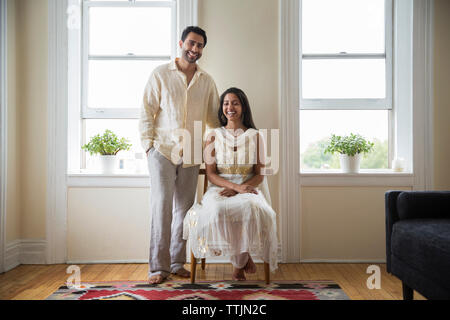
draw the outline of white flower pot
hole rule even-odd
[[[360,163],[362,155],[360,153],[353,156],[349,156],[345,154],[340,154],[340,165],[343,173],[358,173],[360,168]]]
[[[115,155],[100,155],[100,165],[102,173],[109,174],[116,173],[114,172],[118,169],[119,163],[119,158]]]

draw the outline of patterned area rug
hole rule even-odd
[[[329,281],[274,281],[267,285],[261,281],[234,282],[230,281],[199,281],[192,285],[189,281],[167,281],[161,284],[149,284],[142,281],[117,281],[113,282],[95,282],[83,283],[77,288],[70,288],[62,286],[45,300],[350,300],[343,290],[335,282]]]

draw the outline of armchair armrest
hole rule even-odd
[[[386,229],[385,227],[386,237],[386,262],[387,272],[391,273],[391,237],[393,225],[395,222],[399,221],[399,218],[397,210],[397,201],[399,196],[402,191],[387,191],[385,194],[385,223]]]

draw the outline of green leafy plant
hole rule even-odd
[[[119,138],[110,130],[106,130],[103,135],[98,134],[91,138],[88,144],[86,144],[81,148],[86,151],[87,151],[92,155],[96,154],[105,155],[116,155],[119,151],[123,150],[125,151],[129,150],[132,145],[128,143],[129,141],[124,138]]]
[[[366,154],[372,151],[374,147],[374,143],[364,139],[361,135],[352,133],[348,136],[340,136],[333,134],[330,139],[327,147],[324,152],[333,154],[336,153],[345,154],[349,156],[354,156],[357,154],[362,153]]]

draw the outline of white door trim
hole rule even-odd
[[[7,32],[7,0],[0,0],[0,83],[0,131],[0,196],[0,273],[5,271],[6,238],[6,231],[7,189],[7,160],[8,156],[7,133],[8,128],[7,115]]]
[[[67,161],[67,126],[68,104],[68,56],[67,52],[68,48],[67,9],[67,0],[48,0],[48,31],[49,35],[48,62],[48,131],[47,138],[48,148],[47,153],[48,161],[47,169],[48,173],[47,180],[47,199],[46,232],[47,245],[46,252],[46,264],[66,263],[67,252],[66,228],[67,220],[67,188],[66,183]]]
[[[279,46],[280,67],[279,71],[280,135],[281,152],[280,157],[280,211],[280,236],[283,262],[300,262],[301,236],[301,219],[299,168],[300,163],[299,158],[299,91],[295,88],[299,88],[300,65],[299,61],[300,25],[299,27],[300,4],[299,0],[279,0],[280,23]]]
[[[414,0],[413,15],[413,123],[413,155],[414,161],[413,166],[415,175],[414,184],[414,190],[431,190],[434,188],[433,141],[433,116],[434,112],[433,103],[433,48],[434,0]]]

